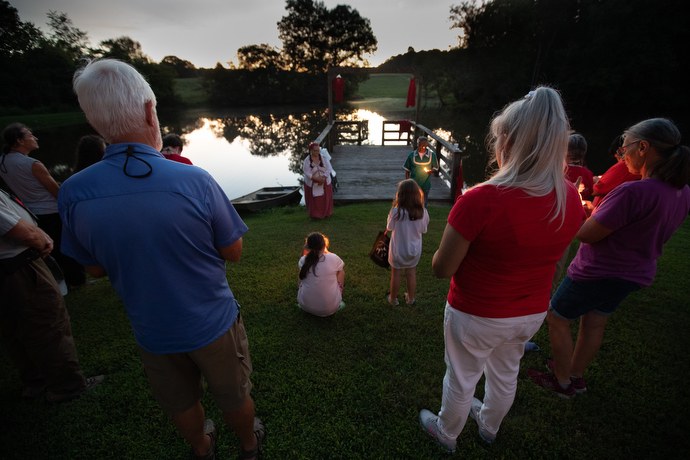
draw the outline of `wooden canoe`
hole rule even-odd
[[[231,202],[237,211],[247,211],[254,212],[271,207],[282,206],[297,203],[301,200],[300,186],[287,186],[285,187],[265,187],[251,193],[232,200]]]

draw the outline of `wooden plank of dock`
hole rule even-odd
[[[405,179],[405,173],[403,166],[412,148],[405,145],[390,145],[386,146],[374,145],[336,145],[332,154],[332,166],[336,172],[339,186],[337,192],[333,193],[335,203],[348,203],[382,201],[392,201],[395,197],[398,182]],[[451,202],[449,186],[439,177],[432,177],[432,185],[429,197],[429,201]]]

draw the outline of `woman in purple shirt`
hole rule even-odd
[[[526,373],[533,382],[566,398],[586,390],[583,373],[600,348],[607,319],[630,292],[652,285],[656,270],[656,260],[663,254],[663,246],[680,226],[690,210],[690,147],[680,145],[681,135],[676,126],[668,119],[656,118],[643,121],[627,129],[618,152],[624,159],[630,173],[642,175],[642,180],[623,183],[606,195],[576,235],[581,244],[577,254],[568,269],[567,274],[551,301],[547,317],[554,360],[548,364],[555,371],[552,375],[530,370]],[[570,327],[571,321],[581,317],[577,342],[574,350]]]

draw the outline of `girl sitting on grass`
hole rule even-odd
[[[306,254],[301,257],[299,263],[300,270],[299,279],[298,303],[299,307],[311,314],[322,317],[329,316],[344,307],[342,300],[342,293],[344,285],[344,262],[336,255],[328,251],[329,239],[317,231],[308,235],[304,250]]]
[[[424,206],[423,192],[414,180],[409,179],[400,182],[393,205],[387,220],[387,230],[392,231],[388,260],[392,268],[390,290],[386,298],[393,305],[398,305],[397,295],[400,287],[403,268],[405,272],[407,291],[404,295],[406,302],[411,306],[415,301],[416,278],[415,274],[422,250],[422,234],[426,233],[429,220],[429,216]]]

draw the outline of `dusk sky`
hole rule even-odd
[[[126,35],[141,43],[143,52],[158,62],[167,55],[173,55],[191,62],[198,67],[214,67],[218,61],[225,64],[234,58],[238,48],[248,45],[267,43],[272,46],[281,46],[276,23],[287,14],[284,0],[121,0],[115,1],[93,0],[8,0],[17,9],[21,20],[32,22],[46,34],[50,34],[46,14],[51,10],[66,13],[76,27],[88,33],[93,48],[101,41]],[[450,30],[449,12],[451,5],[460,3],[460,0],[353,0],[349,1],[325,0],[324,4],[330,9],[339,4],[349,5],[370,21],[373,32],[378,40],[378,51],[367,58],[374,67],[392,56],[406,52],[410,45],[417,51],[433,49],[445,50],[458,45],[458,29]]]

